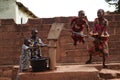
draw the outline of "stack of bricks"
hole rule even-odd
[[[48,33],[52,24],[53,23],[57,22],[60,23],[64,23],[65,25],[64,27],[68,29],[70,28],[70,20],[73,18],[71,17],[57,17],[53,18],[47,18],[29,19],[27,23],[25,24],[15,24],[15,22],[11,19],[4,19],[0,20],[0,64],[18,64],[19,60],[19,57],[21,53],[21,48],[23,41],[24,38],[28,38],[31,36],[30,31],[33,29],[38,29],[39,33],[38,36],[42,39],[44,43],[48,43],[47,39]],[[83,63],[88,59],[88,55],[87,51],[89,47],[90,47],[92,42],[91,40],[87,38],[85,44],[78,44],[76,48],[73,46],[73,42],[71,37],[71,33],[68,31],[62,30],[61,35],[60,33],[60,38],[58,39],[57,46],[57,61],[58,63],[62,62],[67,63]],[[109,21],[110,22],[109,27],[110,38],[109,41],[110,57],[107,59],[110,61],[120,61],[120,54],[119,56],[120,48],[120,26],[119,28],[120,20],[120,15],[116,14],[109,14],[111,15],[107,15],[106,17]],[[42,54],[46,56],[48,56],[48,48],[43,48],[42,50]],[[92,28],[93,22],[90,22],[90,28]],[[98,58],[98,62],[100,59],[102,58]]]
[[[10,66],[6,65],[8,66],[0,66],[0,80],[12,80],[12,76],[13,74],[12,70],[12,66],[8,65]]]

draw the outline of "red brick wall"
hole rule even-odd
[[[60,46],[60,48],[61,54],[60,52],[61,57],[60,58],[60,62],[64,62],[69,63],[74,62],[72,63],[76,62],[81,63],[85,63],[86,60],[87,62],[88,57],[88,53],[87,51],[92,44],[90,39],[86,39],[86,43],[85,45],[81,44],[77,46],[77,48],[74,47],[72,42],[73,42],[70,36],[71,36],[69,32],[65,31],[62,31],[59,41],[60,43],[59,42]],[[109,24],[108,31],[110,34],[109,42],[109,46],[110,56],[107,58],[108,62],[117,62],[115,61],[119,62],[120,60],[120,25],[119,27],[120,23],[120,15],[116,14],[111,14],[113,15],[108,15],[105,17],[109,20]],[[98,56],[95,56],[93,59],[93,61],[98,62],[102,60],[102,58]],[[90,28],[94,27],[93,26],[93,23],[92,22],[88,23],[90,24]],[[64,27],[68,28],[69,26],[69,24],[65,24],[67,25]]]
[[[71,19],[71,17],[57,17],[55,18],[49,18],[35,19],[31,19],[25,24],[20,24],[22,25],[15,24],[13,20],[11,19],[4,19],[0,20],[0,64],[18,64],[19,60],[19,58],[21,51],[21,47],[23,40],[23,38],[28,37],[30,37],[30,31],[35,28],[39,30],[39,34],[38,36],[42,38],[42,40],[46,43],[48,43],[47,38],[46,40],[50,28],[52,23],[56,22],[65,23],[65,27],[68,28],[69,28],[69,23]],[[87,41],[85,45],[80,45],[76,48],[73,46],[71,37],[69,32],[63,30],[58,41],[57,46],[58,44],[57,53],[57,62],[76,62],[83,63],[87,60],[88,56],[87,50],[90,45],[91,45],[91,41],[89,39],[85,40]],[[120,48],[120,26],[119,28],[120,20],[120,15],[110,15],[106,16],[109,21],[110,21],[109,32],[111,36],[110,37],[109,45],[110,51],[110,57],[107,59],[110,61],[120,61],[120,54],[119,56]],[[42,51],[43,55],[48,56],[48,48],[43,48]],[[99,61],[98,57],[97,57],[93,59],[97,61]],[[92,22],[90,22],[90,25],[92,25]]]

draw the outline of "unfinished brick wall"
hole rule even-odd
[[[55,18],[49,18],[35,19],[31,19],[25,24],[15,24],[13,20],[12,19],[0,20],[0,64],[18,64],[19,60],[19,57],[21,53],[21,48],[23,40],[25,37],[29,37],[31,36],[30,31],[35,28],[39,30],[39,32],[38,36],[42,38],[42,40],[46,43],[48,43],[47,39],[46,39],[52,23],[56,22],[65,23],[65,28],[70,28],[69,23],[72,17],[57,17]],[[91,44],[91,40],[87,39],[87,41],[85,45],[78,45],[78,47],[76,48],[73,46],[71,37],[69,36],[71,35],[70,32],[63,30],[58,41],[57,46],[58,44],[57,53],[57,62],[65,62],[69,63],[74,62],[84,63],[87,60],[88,56],[87,50]],[[109,32],[111,36],[110,37],[109,45],[110,51],[110,57],[107,59],[110,61],[120,61],[120,52],[119,54],[120,50],[120,26],[119,28],[120,20],[120,15],[110,15],[106,16],[109,21],[110,21]],[[48,48],[43,48],[42,51],[43,55],[48,56]],[[92,22],[90,22],[90,25],[92,25]],[[99,62],[99,60],[98,58],[95,59],[96,60],[98,59]],[[92,26],[91,27],[92,29]]]
[[[44,42],[44,43],[48,43],[47,40],[47,36],[52,23],[57,22],[57,21],[60,22],[59,19],[60,18],[44,18],[42,19],[32,19],[27,22],[29,23],[23,24],[18,24],[20,25],[14,24],[16,23],[12,20],[14,19],[1,19],[0,22],[0,64],[18,64],[19,60],[19,57],[21,53],[21,48],[23,41],[23,39],[27,37],[28,39],[31,35],[31,30],[34,29],[38,29],[39,33],[38,36],[41,37]],[[48,54],[48,48],[43,48],[42,53],[43,51],[43,55],[47,56]],[[69,22],[65,20],[67,19],[63,17],[63,19],[61,18],[62,19],[61,22]]]
[[[61,54],[60,61],[62,62],[69,63],[73,62],[74,63],[76,62],[81,63],[85,63],[88,59],[88,50],[92,45],[92,40],[88,39],[86,39],[86,44],[83,45],[83,44],[78,45],[75,49],[75,47],[73,45],[70,32],[64,31],[62,31],[60,39],[59,38],[60,44],[59,42],[60,46],[60,52],[61,50],[60,54],[61,52],[60,56]],[[112,15],[108,15],[105,17],[109,20],[109,24],[108,31],[110,34],[109,42],[109,46],[110,56],[107,58],[108,62],[119,62],[120,60],[120,25],[119,27],[120,23],[120,15],[116,14],[110,14]],[[101,57],[97,56],[96,55],[93,59],[93,61],[98,62],[99,62],[103,59]],[[90,24],[90,28],[94,27],[93,26],[93,22],[88,23]],[[69,24],[65,24],[67,25],[64,27],[68,28],[69,26]]]
[[[19,25],[15,24],[13,20],[11,19],[7,19],[9,20],[0,20],[0,26],[1,24],[0,29],[0,64],[18,64],[20,53],[21,55],[21,48],[23,41],[24,38],[29,38],[31,35],[31,30],[33,29],[37,29],[39,30],[39,34],[38,35],[42,38],[45,43],[46,43],[47,40],[45,39],[47,36],[48,30],[49,32],[50,24],[45,24],[41,25],[41,23],[37,24],[36,23],[34,24],[25,24]],[[42,21],[38,19],[37,21],[40,22],[38,21]]]

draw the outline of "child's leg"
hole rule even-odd
[[[77,44],[77,40],[78,42],[77,37],[74,33],[71,37],[72,37],[73,41],[73,45],[76,46]]]
[[[75,39],[73,45],[76,46],[77,45],[77,41]]]
[[[89,58],[86,62],[86,64],[91,64],[92,62],[92,53],[89,53]]]
[[[108,68],[105,62],[106,62],[106,58],[107,58],[109,53],[108,49],[108,45],[107,40],[104,44],[103,53],[102,51],[103,55],[103,68]]]
[[[85,44],[85,38],[83,36],[82,43]]]
[[[106,56],[103,52],[103,68],[108,68],[106,64],[105,65],[106,60]]]

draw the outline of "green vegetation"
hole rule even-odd
[[[114,5],[116,9],[115,11],[116,13],[120,13],[120,0],[104,0],[110,5]]]

